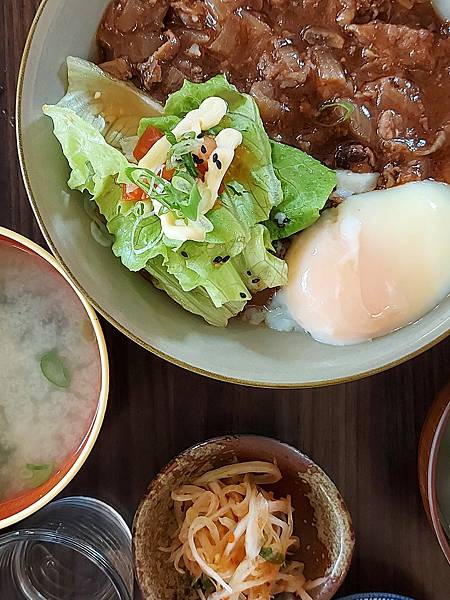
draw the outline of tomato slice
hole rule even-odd
[[[163,135],[160,130],[153,126],[149,126],[144,132],[140,138],[133,152],[133,154],[136,160],[139,161],[145,156],[152,147]]]
[[[200,140],[201,144],[197,152],[196,152],[199,159],[203,161],[199,164],[195,164],[199,172],[200,178],[204,181],[206,173],[208,169],[208,161],[210,157],[213,153],[216,148],[216,144],[214,139],[210,136],[206,136]]]
[[[171,181],[174,174],[175,174],[175,170],[173,169],[168,169],[165,165],[162,172],[162,178],[168,181]]]
[[[208,162],[206,161],[199,165],[197,164],[196,166],[199,172],[200,178],[204,181],[206,173],[208,170]]]
[[[137,201],[145,199],[146,195],[144,191],[139,187],[134,184],[122,184],[122,196],[124,200],[131,201]]]

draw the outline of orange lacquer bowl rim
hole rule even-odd
[[[76,475],[88,457],[98,437],[103,421],[107,404],[109,388],[109,363],[105,339],[97,315],[91,306],[66,275],[57,261],[52,255],[35,243],[19,234],[0,226],[0,237],[27,251],[40,257],[59,273],[70,286],[80,301],[90,321],[94,331],[100,359],[101,371],[100,391],[96,410],[91,425],[78,449],[62,467],[46,482],[42,486],[23,493],[17,497],[0,504],[0,529],[10,526],[31,515],[43,507],[61,492]]]
[[[419,444],[419,457],[418,466],[420,489],[424,506],[428,517],[443,552],[450,565],[450,544],[440,518],[437,494],[437,466],[439,453],[446,428],[450,422],[450,382],[441,390],[429,411],[421,433]]]

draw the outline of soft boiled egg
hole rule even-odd
[[[408,183],[394,188],[369,192],[352,196],[337,207],[324,212],[316,224],[295,238],[286,257],[289,268],[289,281],[282,294],[293,319],[317,340],[328,344],[341,345],[358,343],[386,334],[420,318],[446,297],[450,290],[450,185],[432,181]]]

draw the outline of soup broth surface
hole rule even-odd
[[[40,486],[71,460],[80,448],[94,419],[101,385],[100,358],[93,327],[81,302],[66,280],[42,258],[0,238],[0,502],[12,499],[26,491]]]

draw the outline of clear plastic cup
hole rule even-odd
[[[108,505],[96,499],[84,497],[70,497],[53,502],[24,522],[20,530],[0,536],[0,599],[12,600],[133,600],[133,562],[130,530],[120,515]]]

